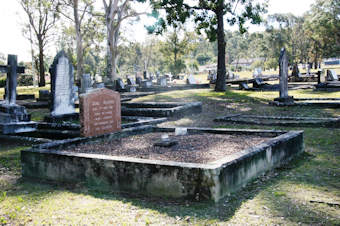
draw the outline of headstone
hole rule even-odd
[[[78,96],[79,90],[78,86],[75,86],[74,84],[73,89],[72,93],[73,93],[72,99],[73,103],[74,103],[79,100],[79,94]]]
[[[105,88],[105,84],[103,83],[95,83],[94,86],[94,88]]]
[[[152,82],[148,80],[143,80],[141,84],[142,87],[145,88],[150,88],[152,86]]]
[[[81,85],[80,94],[85,93],[92,89],[92,80],[90,74],[83,74],[81,78]]]
[[[95,136],[107,133],[109,133],[121,130],[121,112],[120,93],[104,88],[100,89],[95,89],[91,90],[87,93],[80,95],[80,113],[81,135],[86,137],[89,136]]]
[[[307,66],[307,76],[311,75],[310,74],[310,71],[312,66],[311,63],[308,63]]]
[[[196,81],[193,75],[189,74],[191,75],[188,75],[187,80],[187,84],[191,84],[189,85],[193,84],[196,84]]]
[[[119,77],[116,81],[116,87],[118,91],[122,91],[125,90],[125,85],[122,79],[120,78]]]
[[[330,81],[338,81],[338,76],[335,71],[334,69],[331,69],[327,70],[327,80]]]
[[[50,69],[51,77],[51,94],[52,98],[51,115],[54,116],[58,116],[70,114],[75,114],[73,87],[74,80],[73,73],[73,67],[71,63],[63,50],[56,55],[56,56]]]
[[[144,79],[148,79],[147,71],[143,71],[143,77]]]
[[[262,76],[262,68],[255,68],[253,73],[253,77],[256,78]]]
[[[249,87],[247,83],[246,82],[243,82],[239,83],[239,89],[242,90],[249,90]]]
[[[279,88],[280,86],[279,93],[280,97],[274,99],[275,101],[282,102],[287,104],[291,104],[295,101],[294,100],[292,96],[288,96],[288,57],[285,48],[282,48],[280,53],[279,64]]]
[[[293,66],[292,72],[292,76],[299,77],[301,77],[301,75],[299,71],[298,65],[295,63]]]
[[[256,88],[260,88],[263,84],[263,80],[261,78],[257,77],[257,79],[256,77],[253,83],[253,87]]]
[[[161,87],[167,86],[167,79],[166,78],[162,76],[163,77],[159,77],[157,80],[158,85],[163,86]]]
[[[140,87],[142,84],[142,78],[138,76],[137,78],[136,76],[136,85],[137,83]]]
[[[39,90],[39,101],[50,101],[50,92],[47,90]]]
[[[127,77],[127,84],[130,85],[136,85],[136,81],[131,77]]]

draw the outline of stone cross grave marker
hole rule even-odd
[[[81,135],[86,137],[89,136],[94,136],[117,131],[121,131],[121,108],[120,95],[119,93],[105,88],[99,89],[94,89],[85,94],[80,95],[80,113]]]
[[[74,101],[73,85],[74,81],[73,72],[73,67],[70,61],[63,50],[56,55],[56,56],[50,69],[51,77],[51,94],[52,98],[51,113],[52,116],[57,116],[71,114],[75,114],[75,109],[73,99]]]
[[[16,94],[17,80],[17,73],[24,73],[25,71],[25,67],[21,67],[17,65],[17,56],[15,55],[8,55],[8,65],[0,65],[0,73],[7,73],[6,85],[5,92],[5,104],[16,104],[16,98],[17,92]]]
[[[6,85],[5,92],[5,101],[0,101],[0,133],[5,134],[9,134],[27,132],[36,131],[36,123],[30,121],[30,116],[27,112],[25,107],[16,104],[16,97],[17,77],[17,73],[24,73],[25,67],[18,67],[17,62],[17,55],[8,55],[8,65],[0,65],[0,73],[7,73]]]

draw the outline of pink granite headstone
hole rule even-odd
[[[89,136],[94,136],[117,131],[121,131],[121,112],[120,93],[104,88],[92,90],[86,94],[80,95],[80,113],[81,135],[86,137]]]

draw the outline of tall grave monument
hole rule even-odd
[[[24,73],[24,67],[18,67],[17,62],[17,55],[8,55],[8,65],[0,65],[0,72],[7,73],[5,93],[5,100],[0,102],[0,132],[4,134],[18,133],[23,132],[28,132],[36,130],[36,123],[30,121],[30,116],[26,111],[25,107],[16,104],[16,97],[17,77],[17,73]]]
[[[76,115],[74,104],[74,95],[73,86],[74,82],[73,67],[70,61],[66,55],[64,51],[60,51],[54,59],[53,63],[50,68],[51,80],[51,116],[47,118],[54,120],[57,119],[65,119],[65,120],[74,118]]]
[[[275,98],[274,101],[278,105],[292,105],[294,104],[294,100],[293,96],[288,96],[288,59],[287,54],[285,48],[282,48],[280,53],[279,62],[279,98]]]

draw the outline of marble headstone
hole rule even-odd
[[[70,61],[66,55],[64,51],[60,51],[56,56],[50,69],[51,77],[51,98],[52,96],[51,115],[54,116],[59,116],[69,114],[74,114],[75,112],[74,102],[73,83],[74,85],[73,67]]]

